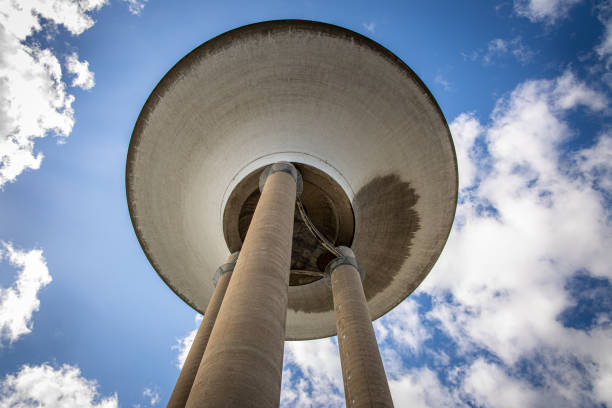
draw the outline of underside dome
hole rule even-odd
[[[201,45],[174,66],[151,93],[137,121],[129,147],[126,178],[128,202],[132,222],[144,252],[161,278],[187,303],[203,314],[213,291],[213,275],[231,251],[239,249],[258,197],[257,178],[266,165],[280,161],[292,162],[304,175],[304,206],[315,225],[336,245],[350,245],[365,273],[363,285],[372,318],[377,319],[406,298],[428,274],[443,248],[453,221],[457,198],[457,163],[447,122],[430,92],[409,67],[382,46],[354,32],[328,24],[297,20],[281,20],[248,25],[221,35]],[[322,338],[336,333],[331,291],[324,279],[317,278],[317,260],[323,254],[302,230],[299,253],[304,257],[292,276],[286,325],[286,340]]]

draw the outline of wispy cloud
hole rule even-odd
[[[25,169],[38,169],[43,159],[43,154],[33,152],[36,139],[44,137],[51,133],[61,138],[69,136],[74,125],[73,96],[67,92],[62,76],[61,64],[52,51],[25,41],[32,33],[44,31],[50,39],[57,35],[57,26],[62,26],[73,35],[79,35],[95,23],[89,14],[106,4],[106,0],[75,1],[63,0],[48,1],[34,0],[25,0],[18,2],[5,2],[0,18],[0,117],[0,189],[6,182],[13,182]],[[93,75],[90,79],[82,68],[87,68],[87,61],[79,62],[75,54],[76,61],[81,65],[69,64],[68,69],[77,74],[73,84],[82,87],[93,86]],[[53,24],[42,27],[41,18],[48,20]]]
[[[146,388],[143,392],[143,397],[147,398],[148,400],[149,405],[152,407],[156,405],[160,402],[160,397],[158,392],[150,389],[151,388]]]
[[[521,37],[515,37],[514,39],[508,40],[497,38],[490,41],[484,49],[483,48],[473,51],[470,53],[463,53],[464,60],[479,61],[486,65],[490,65],[504,58],[513,58],[522,64],[526,64],[532,61],[536,53],[526,45],[522,41]]]
[[[597,8],[598,13],[598,17],[604,26],[604,32],[599,44],[595,47],[595,51],[601,60],[604,60],[607,69],[612,65],[612,1],[607,0],[600,3]]]
[[[118,399],[116,394],[105,398],[101,398],[97,389],[97,382],[83,378],[78,367],[66,365],[56,368],[46,364],[35,366],[24,365],[16,374],[7,376],[0,381],[0,407],[43,408],[118,408]]]
[[[570,9],[582,0],[514,0],[514,8],[518,15],[528,18],[531,22],[543,22],[547,24],[553,24],[562,19],[566,18]]]
[[[370,22],[368,23],[363,23],[362,25],[368,32],[373,33],[375,32],[376,27],[376,23],[374,22]]]
[[[5,259],[13,266],[21,269],[13,286],[6,288],[0,288],[0,340],[6,339],[13,343],[22,336],[31,332],[32,328],[32,314],[39,310],[40,302],[38,298],[38,292],[52,281],[42,251],[37,249],[28,251],[17,250],[9,243],[2,243],[0,249],[0,260]]]
[[[452,89],[451,83],[440,73],[437,73],[434,79],[435,83],[441,85],[444,90],[448,91]]]
[[[123,2],[127,4],[129,12],[134,15],[141,15],[148,0],[122,0]]]

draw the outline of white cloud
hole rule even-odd
[[[179,351],[176,359],[176,365],[179,370],[182,369],[183,366],[196,335],[198,328],[203,317],[199,314],[196,314],[195,317],[196,328],[190,332],[184,337],[180,338],[176,340],[176,344],[172,346],[172,349]]]
[[[340,359],[338,352],[337,344],[329,338],[319,340],[287,342],[285,344],[284,366],[282,379],[281,406],[303,408],[315,406],[344,407],[344,398]]]
[[[488,407],[497,408],[530,407],[534,406],[537,399],[537,392],[525,384],[508,376],[502,369],[495,365],[486,362],[482,359],[477,359],[469,368],[465,374],[464,385],[464,389],[476,399],[478,403]]]
[[[500,38],[495,38],[488,43],[485,49],[480,48],[470,53],[462,53],[462,55],[465,60],[474,61],[480,60],[484,65],[491,65],[504,58],[515,58],[519,63],[524,64],[531,62],[536,54],[531,48],[524,44],[522,38],[519,36],[508,40]]]
[[[447,91],[452,89],[451,84],[441,73],[436,74],[436,75],[434,79],[434,82],[442,86],[443,89]]]
[[[61,137],[68,136],[74,124],[72,104],[75,97],[66,93],[65,85],[61,80],[61,68],[58,60],[50,51],[24,45],[0,26],[0,42],[2,59],[0,59],[0,149],[0,187],[7,182],[11,182],[26,169],[39,169],[43,157],[42,153],[33,153],[35,139],[44,137],[50,131]]]
[[[144,9],[145,5],[148,1],[149,0],[122,0],[123,2],[127,4],[129,12],[133,14],[134,15],[140,15]]]
[[[66,92],[66,85],[62,80],[62,69],[57,57],[48,49],[42,49],[37,45],[24,42],[31,33],[46,29],[40,23],[41,16],[49,21],[46,32],[52,37],[53,27],[61,25],[74,35],[79,35],[95,23],[88,13],[97,10],[105,4],[106,0],[84,0],[79,1],[59,0],[52,1],[34,0],[17,2],[8,0],[0,0],[0,93],[0,189],[6,182],[13,182],[25,169],[38,169],[43,159],[42,152],[34,153],[34,141],[51,133],[61,138],[67,137],[71,133],[74,123],[73,96]],[[76,86],[87,86],[92,83],[85,74],[86,62],[81,62],[80,73],[75,79]]]
[[[608,194],[612,194],[612,133],[608,132],[601,135],[598,142],[590,148],[583,149],[576,157],[577,163],[577,169],[580,175],[584,177],[585,181]]]
[[[41,250],[31,250],[27,252],[14,249],[10,243],[1,243],[5,251],[0,250],[0,260],[5,257],[11,265],[21,269],[13,286],[8,288],[0,288],[0,340],[7,339],[12,343],[23,335],[30,333],[32,329],[32,316],[39,308],[40,302],[37,296],[40,289],[52,281]]]
[[[567,71],[555,80],[553,91],[550,97],[555,109],[568,110],[581,105],[585,106],[594,111],[601,111],[607,107],[608,101],[604,95],[591,89],[584,83],[579,81],[571,71]]]
[[[71,86],[75,87],[79,87],[85,90],[88,90],[95,86],[94,74],[89,69],[89,61],[79,61],[77,53],[74,52],[66,58],[66,67],[69,72],[75,75],[72,82]]]
[[[414,354],[418,353],[422,346],[423,342],[429,338],[430,334],[423,325],[419,314],[417,302],[410,298],[408,298],[389,313],[384,316],[373,323],[377,336],[378,343],[388,341],[394,345],[394,348],[398,347]]]
[[[365,29],[371,33],[374,33],[376,27],[376,23],[374,22],[370,22],[368,23],[364,23],[362,24]]]
[[[477,170],[476,163],[476,153],[474,150],[474,145],[476,138],[482,134],[483,129],[478,120],[471,114],[463,113],[454,120],[450,125],[450,129],[453,136],[456,152],[458,164],[459,180],[460,191],[474,184]]]
[[[572,6],[573,6],[582,0],[514,0],[514,8],[517,13],[533,22],[544,22],[548,24],[552,24],[563,18],[567,17],[568,13]]]
[[[608,0],[603,2],[599,6],[599,10],[598,17],[604,26],[604,32],[603,37],[595,49],[596,52],[601,59],[605,60],[608,68],[612,62],[611,58],[612,56],[612,2]]]
[[[10,0],[2,0],[0,3],[3,12],[0,16],[0,23],[6,27],[4,28],[18,39],[23,40],[35,31],[41,30],[41,26],[40,17],[50,20],[55,24],[64,26],[72,35],[78,35],[94,25],[94,21],[88,13],[94,11],[99,10],[108,0],[22,0],[18,2]]]
[[[118,407],[117,395],[105,398],[100,398],[96,382],[82,377],[79,368],[69,365],[64,365],[59,368],[55,368],[45,364],[38,366],[32,366],[24,365],[16,375],[7,375],[0,383],[0,408],[18,407],[23,408],[71,408],[75,407],[86,408],[114,408]]]
[[[561,151],[563,144],[574,136],[566,118],[568,111],[582,108],[594,113],[605,111],[608,99],[583,84],[569,71],[552,80],[528,81],[520,85],[507,97],[501,99],[492,114],[490,124],[483,125],[473,115],[461,114],[451,125],[457,146],[460,174],[467,173],[460,187],[471,187],[469,194],[464,193],[457,211],[457,221],[442,256],[421,288],[433,296],[433,308],[428,317],[438,321],[466,355],[483,348],[498,357],[503,365],[477,361],[465,371],[464,391],[482,405],[537,406],[555,400],[554,406],[584,405],[584,400],[612,403],[612,394],[607,391],[612,383],[612,361],[606,353],[612,346],[612,330],[606,324],[586,332],[565,327],[558,316],[574,303],[565,287],[567,280],[581,270],[597,277],[612,278],[609,266],[612,262],[612,233],[609,223],[610,212],[605,206],[601,192],[610,189],[610,157],[612,149],[609,133],[602,134],[592,147],[571,154],[569,159]],[[513,370],[520,360],[537,359],[545,392],[507,374],[503,366]],[[477,139],[486,146],[489,155],[473,157]],[[500,388],[511,394],[499,397]]]
[[[149,404],[150,406],[154,406],[158,404],[160,400],[160,398],[159,393],[148,388],[144,388],[146,389],[143,392],[143,397],[147,398],[149,400]]]
[[[404,407],[408,408],[435,407],[455,407],[463,405],[457,396],[440,383],[435,373],[427,368],[411,370],[400,379],[388,381],[395,407],[399,408]]]
[[[510,40],[506,40],[499,38],[494,39],[489,42],[485,51],[478,51],[475,55],[477,59],[482,54],[482,62],[487,65],[494,63],[495,60],[506,56],[510,56],[514,58],[522,64],[526,64],[532,60],[535,54],[528,46],[523,43],[521,37],[516,37]]]

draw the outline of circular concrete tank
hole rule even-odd
[[[252,204],[256,199],[258,173],[267,165],[279,161],[293,162],[304,174],[304,206],[318,228],[336,245],[350,245],[366,274],[363,286],[372,318],[377,319],[399,303],[415,289],[434,265],[446,241],[453,221],[457,198],[457,163],[448,125],[433,96],[411,69],[384,47],[361,35],[336,26],[311,21],[283,20],[254,24],[227,32],[201,45],[176,64],[156,86],[141,111],[130,141],[126,174],[127,196],[132,222],[141,245],[153,267],[174,292],[198,311],[203,313],[213,292],[213,274],[231,251],[239,249]],[[292,259],[292,276],[286,325],[286,340],[311,339],[335,335],[336,329],[331,290],[317,274],[325,266],[323,252],[306,242],[298,252],[306,257],[301,261]]]

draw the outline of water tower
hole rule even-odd
[[[127,197],[132,222],[143,251],[161,278],[183,300],[205,316],[169,402],[169,406],[202,406],[271,407],[279,405],[284,341],[315,339],[337,334],[347,406],[389,406],[393,405],[371,323],[404,300],[423,280],[439,257],[452,225],[457,199],[457,166],[453,144],[445,118],[429,90],[407,65],[384,47],[361,35],[337,26],[312,21],[286,20],[259,23],[235,29],[204,43],[180,60],[160,81],[144,105],[131,137],[126,170]]]

